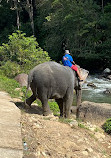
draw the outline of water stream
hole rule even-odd
[[[86,100],[89,101],[101,103],[110,103],[111,105],[111,93],[109,94],[104,94],[104,90],[105,92],[107,88],[108,89],[111,91],[111,80],[108,80],[101,78],[102,79],[98,78],[98,75],[93,75],[95,76],[89,76],[86,81],[87,82],[83,84],[83,90],[82,97],[82,101]],[[89,83],[93,83],[96,87],[96,88],[89,86],[86,85]]]

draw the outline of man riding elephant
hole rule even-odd
[[[63,64],[64,66],[68,66],[72,69],[77,72],[79,78],[79,82],[82,82],[83,80],[78,68],[75,63],[71,55],[70,54],[69,50],[65,50],[65,54],[62,59]]]

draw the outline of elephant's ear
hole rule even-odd
[[[89,73],[90,72],[82,68],[79,68],[80,73],[82,77],[83,81],[84,82],[88,76]]]

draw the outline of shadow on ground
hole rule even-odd
[[[32,104],[31,107],[27,106],[25,106],[24,102],[13,102],[20,110],[30,114],[35,114],[42,115],[43,113],[42,107],[37,106],[36,104]]]

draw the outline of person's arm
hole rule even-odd
[[[72,57],[72,55],[70,59],[70,60],[72,64],[76,65],[75,64],[75,63]]]
[[[72,60],[72,64],[76,65],[77,64],[73,61]]]

